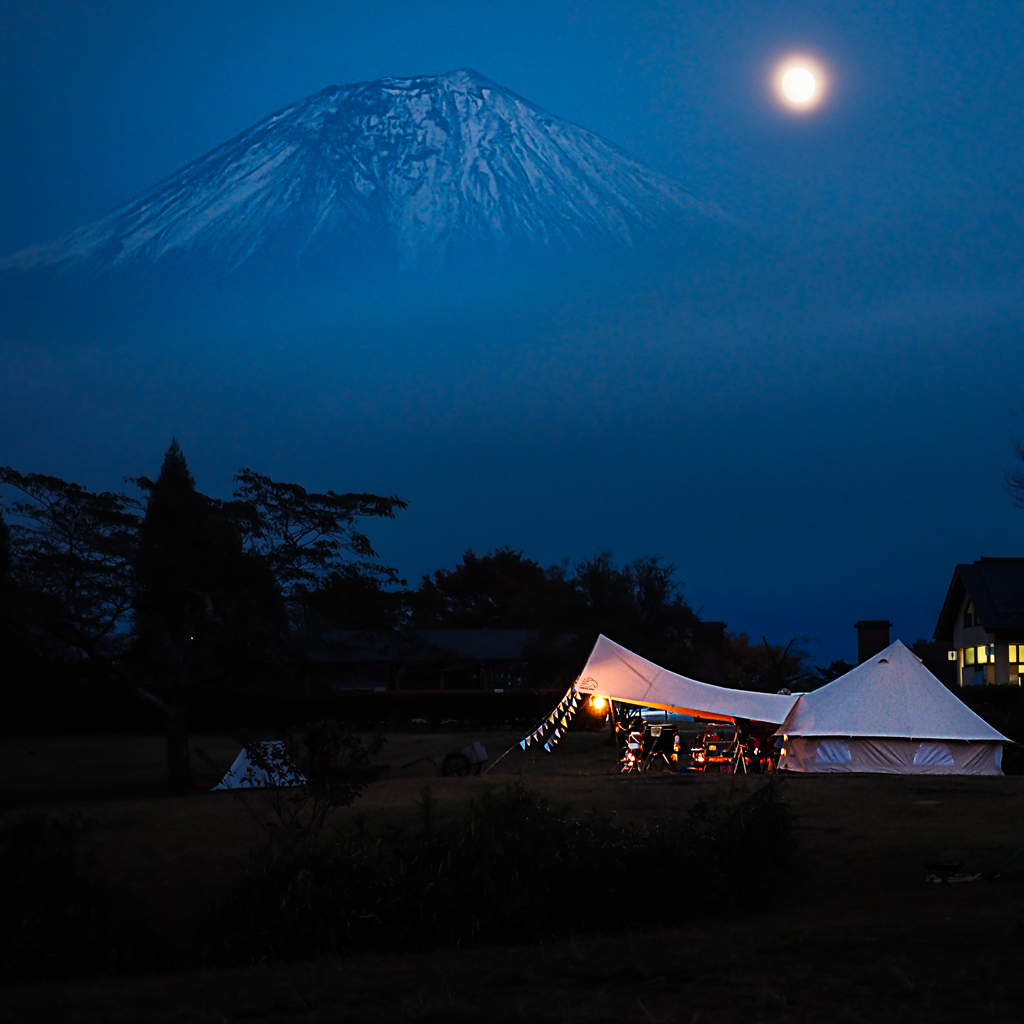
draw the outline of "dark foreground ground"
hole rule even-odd
[[[472,1022],[513,1020],[730,1022],[787,1021],[1019,1021],[1024,1019],[1024,885],[983,882],[935,886],[924,883],[924,861],[958,857],[973,871],[994,871],[1024,840],[1024,777],[988,778],[788,777],[781,784],[795,814],[801,869],[771,908],[690,920],[683,877],[676,892],[595,891],[622,933],[547,945],[357,958],[288,966],[258,964],[236,969],[123,978],[108,976],[14,986],[0,1000],[1,1020],[204,1022],[409,1021]],[[244,806],[230,794],[163,795],[161,741],[147,738],[35,739],[0,740],[0,794],[6,814],[34,809],[60,815],[75,810],[94,821],[91,848],[126,900],[148,908],[153,920],[185,941],[202,942],[197,930],[205,906],[244,869],[257,832]],[[456,813],[483,787],[516,779],[579,811],[595,807],[637,824],[684,813],[698,801],[733,802],[758,781],[727,776],[618,776],[607,772],[615,757],[603,734],[571,734],[554,755],[514,751],[485,778],[438,779],[427,765],[398,769],[418,755],[455,749],[476,735],[391,736],[384,758],[396,767],[353,807],[372,825],[412,819],[422,786],[429,782],[442,817]],[[212,757],[230,761],[238,747],[223,737],[196,738]],[[495,754],[513,742],[511,733],[482,737]]]

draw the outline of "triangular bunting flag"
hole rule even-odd
[[[525,751],[528,742],[527,738],[520,741],[521,750],[522,749]]]

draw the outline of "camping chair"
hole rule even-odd
[[[739,745],[738,734],[735,730],[730,738],[718,735],[726,730],[717,728],[705,731],[702,745],[704,772],[709,770],[729,773],[734,770]]]
[[[676,731],[669,725],[651,725],[646,728],[644,736],[644,755],[642,767],[642,772],[649,772],[655,765],[659,768],[666,764],[670,769],[673,765],[672,759],[676,752]]]
[[[643,767],[643,758],[644,724],[642,718],[631,719],[626,728],[626,741],[620,760],[620,772],[625,773],[633,771],[641,771]]]

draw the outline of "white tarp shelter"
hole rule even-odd
[[[778,769],[805,772],[862,772],[904,774],[1000,775],[1003,744],[1012,742],[979,717],[938,680],[908,648],[898,641],[852,670],[819,689],[801,696],[777,733],[784,741]]]
[[[252,759],[248,748],[243,748],[219,784],[213,787],[211,791],[247,788],[266,788],[272,786],[283,787],[304,785],[306,780],[296,768],[288,755],[283,742],[279,740],[260,742],[260,758],[267,767],[261,767]]]
[[[725,721],[740,719],[777,724],[784,722],[798,698],[793,696],[758,693],[727,688],[697,681],[669,671],[635,654],[601,635],[574,687],[578,692],[626,703],[662,709],[692,716]]]

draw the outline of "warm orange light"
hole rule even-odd
[[[590,705],[593,711],[603,711],[606,706],[606,702],[605,698],[599,696],[595,696],[590,699]]]

